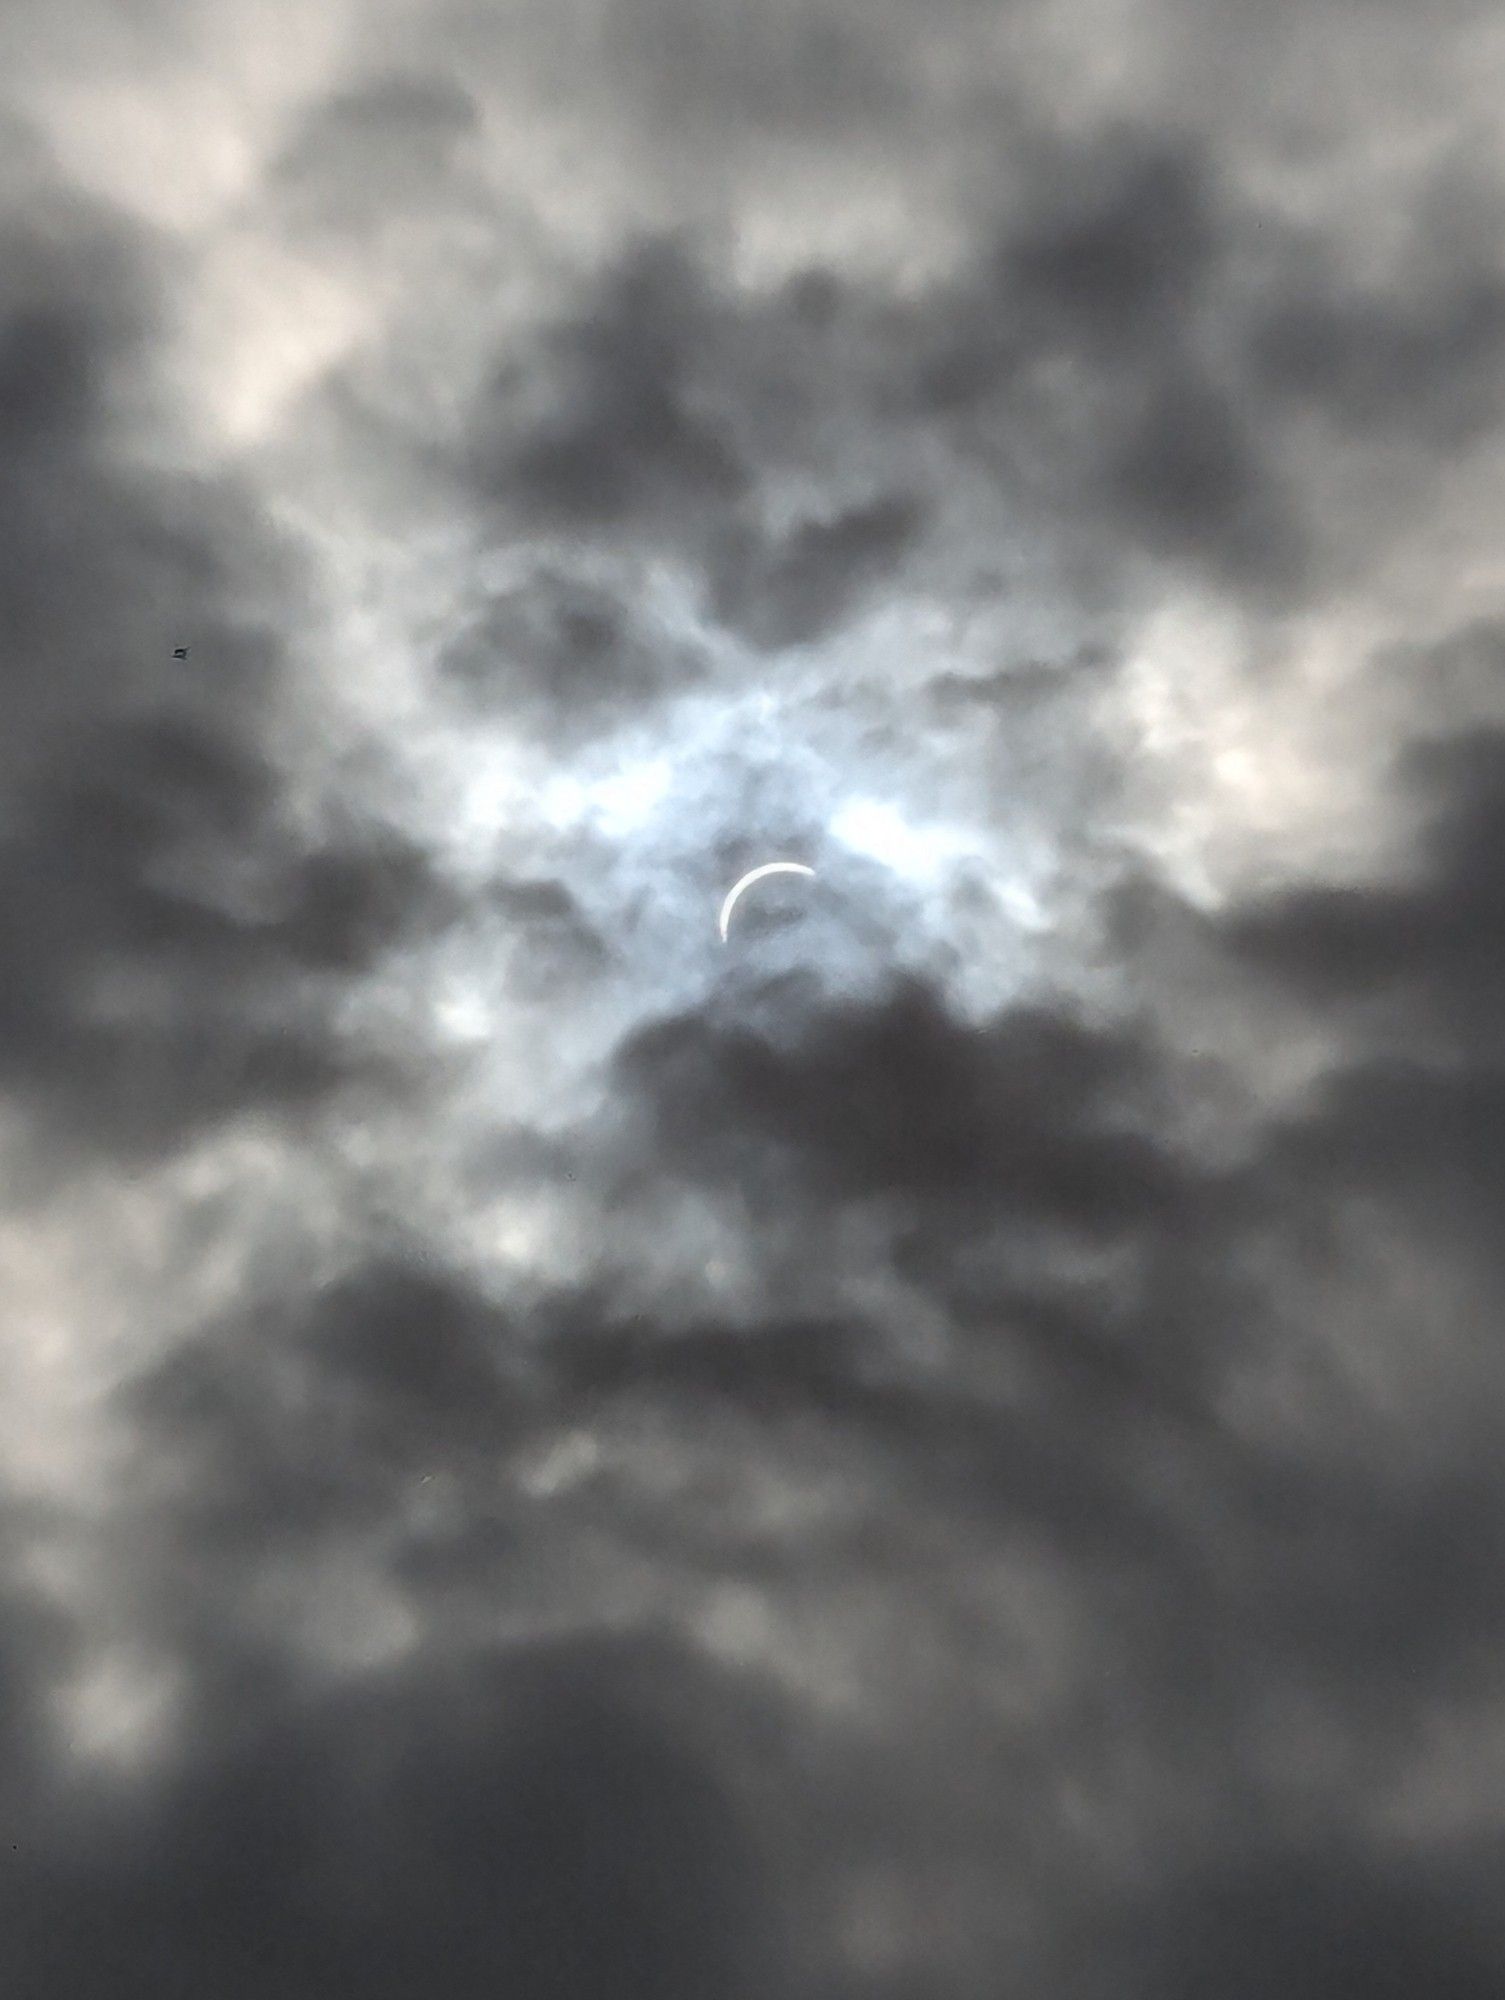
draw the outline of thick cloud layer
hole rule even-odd
[[[0,1081],[7,1327],[0,1398],[0,1976],[9,1995],[806,2000],[1495,1995],[1505,1977],[1498,1895],[1505,1407],[1497,1217],[1505,1188],[1505,573],[1496,554],[1505,363],[1498,36],[1487,8],[877,0],[544,0],[109,10],[75,0],[0,25],[0,605],[8,702],[0,749]],[[758,882],[718,937],[726,889],[773,857],[816,870]]]

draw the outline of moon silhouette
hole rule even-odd
[[[774,861],[760,866],[747,873],[732,887],[722,906],[719,922],[720,935],[723,943],[727,942],[729,921],[736,904],[744,891],[753,883],[767,876],[778,873],[791,873],[809,877],[815,875],[815,870],[807,865],[788,861]]]

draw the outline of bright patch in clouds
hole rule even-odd
[[[673,765],[668,757],[630,763],[595,781],[565,774],[547,785],[540,800],[545,819],[557,828],[569,828],[589,821],[607,838],[618,838],[639,830],[651,817],[667,795],[673,779]]]
[[[913,881],[930,882],[974,850],[973,843],[947,828],[914,826],[891,804],[861,797],[840,808],[830,823],[830,832],[838,842]]]

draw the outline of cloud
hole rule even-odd
[[[441,75],[426,78],[401,72],[372,78],[355,88],[340,91],[310,111],[272,164],[268,176],[271,191],[285,199],[295,223],[311,222],[341,239],[382,224],[402,207],[422,215],[456,169],[458,154],[479,123],[478,108],[456,79]]]
[[[329,1021],[317,982],[366,968],[425,907],[438,914],[444,899],[427,858],[390,829],[354,827],[311,853],[293,827],[269,739],[285,683],[285,652],[297,605],[297,563],[250,496],[228,475],[203,485],[134,463],[116,439],[116,408],[142,366],[152,265],[147,247],[86,214],[65,233],[18,237],[0,351],[0,416],[7,445],[0,504],[10,528],[0,580],[12,650],[10,725],[4,750],[10,802],[0,863],[0,924],[8,964],[3,1065],[10,1090],[85,1145],[157,1150],[243,1108],[310,1105],[351,1084],[380,1087],[386,1056],[345,1043]],[[187,663],[172,658],[177,638],[191,639]]]
[[[1379,1854],[1293,1844],[1289,1850],[1195,1872],[1122,1949],[1130,1978],[1197,1980],[1216,1977],[1236,1996],[1261,1994],[1274,1979],[1290,1982],[1298,1995],[1324,1996],[1352,1980],[1380,1992],[1422,1976],[1461,2000],[1484,1991],[1492,1974],[1493,1952],[1467,1910],[1442,1882],[1399,1877]]]
[[[12,1993],[684,1995],[909,2000],[1384,1986],[1466,1995],[1500,1986],[1490,1872],[1502,1777],[1498,1675],[1501,744],[1497,68],[1478,10],[1210,9],[1143,0],[1109,24],[1043,1],[684,8],[674,0],[309,15],[275,0],[234,0],[207,41],[145,8],[127,33],[86,1],[5,31],[0,238],[0,1114],[9,1220],[0,1226],[0,1785],[12,1834],[0,1967]],[[714,915],[737,874],[777,854],[807,857],[818,881],[753,907],[724,947]]]
[[[493,1461],[529,1422],[529,1401],[508,1364],[508,1320],[457,1278],[395,1251],[334,1278],[310,1297],[278,1286],[168,1360],[132,1392],[138,1417],[159,1440],[158,1449],[186,1462],[197,1530],[223,1558],[233,1550],[253,1560],[272,1529],[274,1548],[296,1534],[321,1535],[349,1520],[383,1519],[398,1504],[407,1483],[470,1461],[479,1450]]]
[[[444,645],[436,666],[442,691],[478,711],[502,716],[510,727],[529,730],[547,743],[578,740],[626,720],[647,705],[693,687],[708,676],[704,653],[691,638],[667,638],[633,602],[630,582],[573,575],[561,565],[547,565],[517,583],[486,593],[469,623]]]
[[[1436,253],[1418,255],[1382,288],[1343,284],[1331,270],[1316,273],[1309,291],[1289,296],[1255,326],[1253,360],[1261,386],[1317,409],[1338,429],[1398,434],[1436,452],[1463,448],[1490,429],[1495,416],[1505,335],[1505,296],[1497,280],[1461,256],[1453,268],[1438,270]]]
[[[317,981],[368,966],[434,885],[423,856],[392,842],[327,848],[315,855],[277,854],[276,787],[270,770],[184,722],[122,720],[81,733],[65,766],[17,792],[31,811],[25,836],[12,839],[0,869],[0,892],[16,975],[5,993],[5,1069],[19,1095],[47,1105],[82,1138],[132,1149],[180,1144],[203,1120],[217,1121],[241,1108],[316,1102],[345,1083],[379,1086],[389,1058],[341,1041],[319,1003]],[[261,908],[235,907],[234,875],[258,841],[267,880],[251,889]]]
[[[1505,854],[1505,736],[1481,729],[1460,740],[1420,744],[1407,762],[1410,787],[1431,803],[1430,826],[1411,882],[1303,887],[1237,913],[1228,927],[1229,943],[1250,962],[1321,998],[1384,999],[1395,997],[1452,1041],[1464,1034],[1481,1053],[1491,1037],[1501,970],[1499,948],[1500,861]]]
[[[749,638],[767,646],[807,644],[841,619],[873,584],[889,580],[920,529],[921,511],[913,501],[893,495],[845,510],[832,518],[803,522],[771,547],[755,550],[745,545],[727,552],[715,590],[717,615],[729,625],[747,624]]]
[[[43,1906],[32,1949],[10,1965],[35,1991],[63,1979],[78,1993],[134,1994],[213,1979],[226,1994],[259,1994],[268,1981],[395,1996],[425,1978],[457,1996],[493,1991],[498,1974],[532,1991],[583,1997],[609,1990],[673,1995],[746,1990],[752,1964],[773,1952],[757,1857],[726,1783],[684,1744],[665,1701],[677,1681],[701,1708],[709,1693],[671,1648],[614,1648],[581,1643],[529,1652],[330,1698],[312,1711],[274,1710],[213,1756],[156,1787],[130,1838],[107,1807],[74,1829],[77,1846],[51,1879],[29,1872]],[[66,1920],[67,1896],[86,1894],[95,1913],[87,1942]]]
[[[1113,1096],[1135,1087],[1139,1053],[1050,1013],[1022,1011],[980,1030],[952,1021],[931,993],[912,983],[869,1007],[820,1015],[803,1041],[782,1048],[736,1026],[720,1031],[703,1017],[656,1024],[621,1051],[624,1070],[643,1087],[665,1161],[680,1157],[692,1175],[716,1170],[720,1133],[736,1148],[760,1136],[778,1150],[791,1173],[822,1194],[895,1194],[953,1202],[1014,1201],[1107,1233],[1180,1193],[1175,1168],[1128,1125],[1113,1130]],[[735,1171],[736,1152],[720,1171]]]
[[[651,243],[624,257],[586,311],[553,331],[548,359],[553,388],[543,413],[513,442],[490,452],[478,468],[483,487],[568,526],[604,529],[628,520],[642,524],[698,506],[727,502],[742,492],[748,477],[734,443],[711,414],[695,408],[692,392],[696,348],[712,334],[712,309],[694,265],[671,243]],[[498,402],[506,399],[506,381],[498,385]]]

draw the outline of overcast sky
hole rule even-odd
[[[0,1842],[0,1983],[11,2000],[1491,2000],[1505,1990],[1505,554],[1505,17],[1481,0],[13,0],[0,13]],[[769,858],[816,870],[757,883],[718,937],[727,889]]]

